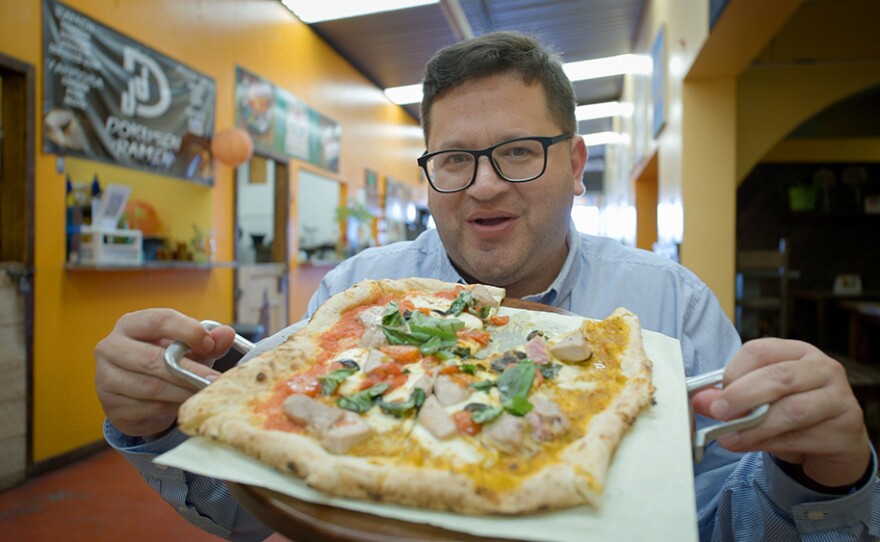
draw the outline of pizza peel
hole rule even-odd
[[[242,505],[262,521],[293,541],[338,542],[414,542],[446,540],[458,540],[463,542],[495,540],[502,542],[514,542],[513,538],[489,538],[446,529],[428,524],[410,522],[332,506],[310,502],[260,486],[226,481],[227,486]],[[766,416],[770,405],[762,405],[745,417],[696,430],[691,410],[692,453],[695,462],[700,461],[707,443],[725,433],[741,430],[758,425]],[[180,362],[189,350],[185,344],[176,341],[165,350],[165,363],[173,374],[189,383],[195,389],[202,389],[211,382],[180,366]],[[700,390],[721,384],[724,369],[686,379],[687,392],[689,396]],[[516,299],[505,298],[501,305],[509,308],[577,316],[562,309]],[[254,348],[254,344],[236,334],[232,348],[245,354]],[[222,325],[212,321],[202,321],[205,328],[212,329]]]

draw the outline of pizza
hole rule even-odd
[[[365,280],[327,300],[304,327],[276,348],[230,370],[182,404],[177,422],[185,433],[225,443],[330,495],[472,514],[511,514],[563,508],[584,504],[600,506],[606,474],[618,444],[641,411],[652,403],[651,361],[644,354],[638,317],[621,307],[603,321],[568,316],[562,330],[545,312],[517,310],[501,306],[505,290],[483,285],[462,285],[429,279]]]

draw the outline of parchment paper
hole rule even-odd
[[[685,542],[697,540],[695,501],[688,404],[680,346],[678,341],[654,332],[643,331],[645,350],[654,364],[655,405],[642,413],[623,440],[612,461],[601,509],[584,506],[561,511],[520,517],[474,517],[330,497],[310,488],[299,479],[284,474],[228,447],[195,437],[155,459],[157,463],[225,480],[264,487],[307,501],[335,506],[413,522],[433,524],[447,529],[480,535],[533,541],[580,542],[591,540],[643,540]],[[546,328],[548,318],[555,319],[560,327],[567,328],[574,319],[565,316],[542,314],[541,321]]]

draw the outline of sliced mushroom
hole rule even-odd
[[[336,423],[319,434],[320,442],[325,449],[334,454],[341,454],[345,453],[353,446],[369,438],[371,431],[370,426],[358,414],[346,411]]]
[[[504,411],[497,419],[490,423],[485,425],[481,434],[483,439],[488,445],[505,453],[514,454],[528,448],[527,447],[525,430],[531,425],[524,418],[515,416]]]
[[[343,417],[344,411],[341,409],[325,405],[319,401],[311,398],[305,395],[295,394],[288,397],[282,405],[282,409],[285,414],[294,421],[307,426],[320,433],[333,425]]]
[[[588,359],[592,356],[592,350],[589,344],[584,337],[580,330],[573,330],[551,341],[548,345],[549,352],[554,356],[562,361],[572,363],[584,361]]]
[[[434,395],[427,398],[419,411],[418,422],[435,437],[441,440],[449,438],[457,433],[457,427],[454,421]]]
[[[470,293],[475,300],[482,306],[495,307],[500,307],[500,302],[492,294],[490,290],[485,285],[478,284],[473,286]]]
[[[378,350],[370,348],[362,364],[362,370],[365,374],[370,372],[387,361],[389,360],[384,353]]]
[[[419,388],[423,390],[426,396],[428,396],[432,394],[436,377],[433,373],[426,373],[416,380],[413,385],[414,388]]]
[[[345,453],[350,447],[367,439],[370,435],[370,427],[359,415],[326,405],[317,400],[301,394],[294,394],[287,398],[282,405],[282,409],[286,415],[296,422],[304,424],[315,432],[323,447],[330,452],[336,454]]]
[[[548,441],[556,439],[566,433],[570,429],[570,424],[565,415],[554,402],[544,396],[536,395],[529,398],[534,409],[525,416],[527,421],[533,426],[532,436],[537,441]]]
[[[463,401],[469,397],[471,392],[468,388],[459,384],[446,375],[440,375],[435,378],[433,388],[433,392],[442,406],[449,406]]]

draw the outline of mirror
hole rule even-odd
[[[297,196],[299,231],[299,262],[319,263],[328,261],[336,261],[340,259],[337,248],[340,238],[339,224],[337,218],[337,210],[342,200],[341,187],[340,183],[334,179],[322,176],[300,168],[297,186]]]

